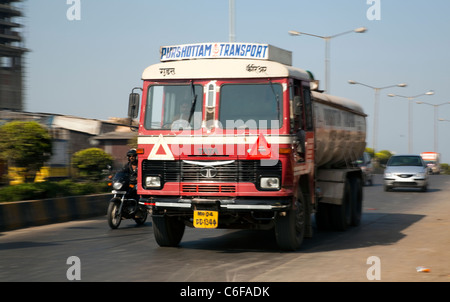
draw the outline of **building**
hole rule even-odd
[[[128,125],[129,119],[112,119],[108,121],[97,120],[65,115],[45,113],[37,113],[0,109],[0,126],[8,122],[15,121],[35,121],[47,128],[52,138],[52,156],[45,165],[44,174],[42,178],[54,179],[71,177],[71,159],[74,153],[84,149],[96,147],[102,149],[114,158],[113,169],[119,169],[126,163],[127,159],[126,154],[130,147],[129,143],[137,136],[137,132],[131,130]]]
[[[20,28],[23,26],[17,21],[22,15],[21,9],[16,6],[22,0],[0,0],[0,109],[23,110],[24,105],[23,98],[23,58],[24,54],[27,50],[24,47],[23,37],[21,35]]]

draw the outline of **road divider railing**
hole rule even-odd
[[[111,194],[94,194],[96,195],[76,196],[38,200],[7,202],[0,203],[0,231],[5,231],[29,227],[69,221],[106,215],[108,202],[111,198]]]

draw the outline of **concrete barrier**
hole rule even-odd
[[[108,205],[108,201],[112,198],[112,194],[98,194],[92,195],[67,197],[38,200],[11,202],[6,202],[0,203],[0,231],[4,231],[61,222],[106,215]]]

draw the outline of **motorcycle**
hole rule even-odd
[[[112,192],[114,196],[109,202],[107,213],[107,218],[109,226],[113,229],[117,229],[123,219],[134,219],[138,226],[144,224],[147,218],[148,210],[140,205],[139,204],[135,186],[129,183],[129,175],[123,172],[117,172],[110,183],[113,189]]]

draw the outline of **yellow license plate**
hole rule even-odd
[[[218,224],[218,212],[216,211],[211,211],[198,210],[194,211],[194,219],[193,224],[195,228],[217,228]]]

